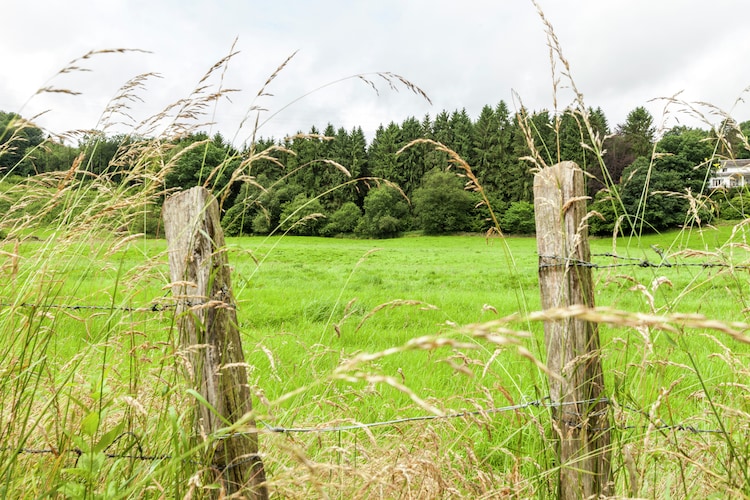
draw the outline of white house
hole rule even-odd
[[[724,188],[743,187],[750,184],[750,159],[739,159],[737,160],[720,160],[718,167],[709,181],[709,185],[711,189],[720,188]]]

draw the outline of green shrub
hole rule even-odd
[[[282,209],[280,217],[280,229],[285,232],[296,235],[308,236],[317,235],[323,223],[325,217],[324,210],[320,202],[317,198],[309,199],[305,194],[299,194],[293,200],[282,205]]]
[[[589,230],[589,234],[602,236],[613,235],[619,214],[615,207],[619,207],[617,199],[611,195],[611,192],[607,190],[601,190],[596,195],[593,202],[588,207],[589,213],[596,212],[596,214],[591,216],[588,220]]]
[[[150,205],[135,214],[128,224],[128,232],[133,234],[142,233],[151,237],[158,237],[163,235],[163,231],[161,215],[161,207],[154,205]]]
[[[221,224],[224,231],[227,236],[239,236],[253,234],[252,223],[255,217],[256,213],[254,209],[250,210],[244,200],[229,208],[221,219]]]
[[[440,234],[471,230],[473,225],[472,214],[473,208],[476,203],[472,194],[464,189],[463,181],[453,173],[434,168],[425,177],[420,188],[416,189],[412,197],[415,215],[422,230],[428,234]]]
[[[255,234],[266,234],[270,233],[272,229],[270,220],[269,215],[263,211],[258,213],[253,217],[252,222],[252,232]]]
[[[730,198],[726,197],[718,201],[718,215],[721,219],[728,220],[741,220],[750,215],[750,199],[746,199],[747,195],[743,195],[741,192]]]
[[[362,213],[359,207],[353,202],[346,202],[335,212],[328,218],[328,223],[324,225],[320,232],[324,236],[333,236],[337,234],[353,233],[362,217]]]
[[[355,229],[356,234],[366,237],[381,238],[395,237],[408,227],[409,207],[401,192],[392,187],[382,186],[369,191],[364,202],[364,215]]]
[[[535,222],[534,207],[531,203],[523,201],[518,201],[511,203],[500,219],[501,228],[505,233],[520,234],[535,234]]]

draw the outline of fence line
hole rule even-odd
[[[556,261],[558,263],[540,263],[538,268],[556,268],[569,266],[590,268],[595,269],[607,269],[625,267],[658,268],[680,268],[684,267],[707,268],[725,268],[741,270],[746,270],[750,269],[750,265],[742,264],[737,265],[723,262],[701,262],[697,263],[677,262],[669,262],[665,259],[658,263],[652,262],[647,259],[636,258],[632,257],[625,257],[610,253],[602,253],[600,254],[592,254],[592,257],[597,256],[609,257],[617,259],[626,260],[631,262],[624,262],[605,264],[600,264],[595,262],[554,255],[539,255],[540,259]]]
[[[314,433],[337,432],[360,429],[392,425],[411,422],[444,419],[449,419],[498,413],[521,410],[533,407],[542,408],[557,408],[579,404],[610,403],[606,398],[581,401],[554,403],[549,402],[545,403],[544,400],[538,400],[516,405],[446,414],[447,415],[427,415],[412,417],[408,417],[385,421],[368,423],[359,423],[340,426],[316,428],[317,427],[303,428],[287,428],[275,426],[271,426],[262,422],[271,433]]]
[[[556,263],[539,263],[539,269],[565,267],[569,266],[596,269],[609,269],[627,267],[654,268],[722,268],[738,270],[750,270],[750,264],[735,264],[723,262],[711,262],[707,261],[695,263],[683,262],[669,262],[665,259],[657,263],[643,258],[621,256],[613,253],[594,253],[591,257],[607,257],[619,260],[630,261],[606,264],[554,255],[539,255],[539,258],[548,261],[556,261]],[[116,311],[145,313],[152,312],[160,312],[177,308],[175,303],[166,304],[158,302],[153,302],[146,306],[135,307],[129,306],[122,306],[53,304],[38,304],[25,302],[16,304],[8,302],[0,302],[0,307],[22,307],[27,308],[32,307],[48,309]],[[202,302],[185,301],[187,307],[199,307],[210,303],[204,301]],[[237,305],[224,303],[223,307],[237,309]]]
[[[376,422],[324,427],[304,427],[288,428],[270,425],[259,420],[268,434],[313,434],[334,433],[415,422],[437,420],[445,420],[473,416],[488,415],[534,408],[550,409],[576,405],[587,405],[602,403],[650,418],[645,411],[625,405],[621,405],[608,398],[604,398],[567,402],[552,402],[547,398],[520,404],[440,415],[426,415],[402,418]],[[149,455],[144,453],[140,438],[135,433],[128,431],[119,435],[103,453],[106,458],[114,459],[121,458],[143,461],[162,461],[174,459],[171,454]],[[616,430],[627,431],[642,429],[647,430],[687,432],[693,434],[726,434],[722,429],[703,429],[682,423],[673,424],[612,426],[605,429],[591,429],[596,432]],[[86,453],[79,448],[71,448],[63,450],[48,448],[43,449],[4,447],[0,451],[21,454],[37,455],[48,454],[58,456],[63,453],[70,453],[79,457]],[[109,453],[105,451],[127,436],[134,439],[138,453]],[[259,454],[254,455],[224,466],[224,470],[241,466],[258,458]],[[188,461],[194,465],[214,468],[216,464],[205,464],[194,461]],[[236,433],[218,438],[223,439],[240,435],[245,433]]]
[[[609,252],[601,253],[592,253],[591,257],[605,257],[628,262],[619,262],[606,264],[556,255],[539,255],[540,259],[547,261],[554,261],[557,263],[539,263],[539,269],[571,266],[598,269],[609,269],[625,267],[656,268],[721,268],[741,270],[750,270],[750,264],[735,264],[723,262],[716,262],[706,261],[693,263],[689,262],[670,262],[660,252],[654,249],[662,258],[662,262],[653,262],[646,258],[623,256]],[[13,307],[76,310],[92,310],[134,312],[144,313],[153,312],[160,312],[177,308],[175,303],[152,302],[144,306],[122,306],[83,304],[79,305],[63,304],[39,304],[26,302],[20,303],[0,302],[0,307]],[[207,303],[187,300],[186,305],[198,307]],[[224,307],[237,308],[235,304],[225,304]],[[168,294],[160,298],[165,299]]]
[[[86,305],[56,304],[39,304],[26,302],[15,304],[7,302],[0,302],[0,307],[19,307],[28,308],[51,309],[76,310],[94,310],[111,311],[136,312],[161,312],[169,309],[173,309],[177,306],[174,304],[165,304],[153,302],[150,306],[135,307],[123,306]]]
[[[618,405],[607,398],[579,399],[588,395],[598,396],[603,385],[600,365],[595,376],[586,375],[582,383],[576,379],[566,380],[565,384],[570,384],[574,391],[549,389],[553,399],[532,401],[521,404],[438,415],[428,415],[400,418],[387,421],[318,427],[279,427],[260,422],[265,429],[254,428],[250,431],[224,435],[222,430],[213,426],[214,416],[204,407],[199,405],[199,410],[205,413],[201,420],[209,425],[207,434],[215,441],[224,440],[221,445],[232,451],[223,455],[215,455],[212,464],[203,464],[187,459],[192,464],[216,471],[233,471],[228,476],[235,474],[238,479],[219,477],[220,482],[228,484],[230,495],[238,485],[240,491],[245,491],[248,477],[256,486],[246,491],[258,493],[258,498],[267,498],[262,458],[257,449],[257,434],[264,429],[267,433],[282,434],[301,433],[314,434],[351,431],[378,427],[446,419],[464,418],[518,411],[532,408],[553,409],[574,406],[577,411],[550,411],[554,428],[556,421],[565,425],[569,431],[560,441],[570,441],[577,446],[582,443],[586,462],[592,457],[597,460],[601,457],[601,464],[591,467],[586,463],[581,467],[592,481],[601,480],[601,484],[594,484],[592,491],[607,492],[610,466],[609,435],[610,430],[630,430],[647,429],[647,431],[682,431],[697,434],[707,433],[721,435],[726,435],[725,430],[701,429],[691,425],[677,424],[667,425],[660,419],[655,422],[646,412],[634,408],[620,407],[625,410],[635,412],[648,420],[648,425],[611,426],[607,418],[607,408]],[[178,286],[184,287],[187,281],[202,282],[197,279],[188,279],[184,266],[177,271],[170,253],[173,295],[176,300],[182,300],[179,304],[165,304],[153,301],[146,307],[103,305],[33,304],[28,302],[13,304],[0,302],[0,307],[19,307],[45,310],[50,309],[116,311],[139,313],[158,313],[168,309],[175,309],[177,313],[190,309],[196,310],[209,309],[213,319],[225,317],[216,313],[224,308],[232,313],[228,321],[217,322],[216,333],[221,334],[222,341],[216,342],[215,346],[230,345],[239,336],[235,314],[236,310],[227,275],[226,285],[200,294],[211,299],[201,299],[195,302],[179,291]],[[592,256],[611,258],[613,262],[601,264],[592,261],[587,240],[584,251],[575,251],[576,258],[558,254],[567,254],[567,244],[559,249],[538,247],[540,282],[544,284],[543,275],[562,275],[564,285],[569,273],[559,273],[555,269],[574,267],[597,269],[607,269],[628,267],[657,268],[691,267],[704,269],[717,268],[744,270],[750,269],[750,265],[743,264],[735,265],[725,262],[669,262],[681,255],[666,256],[658,249],[653,249],[661,257],[661,262],[653,262],[646,258],[623,257],[613,253],[597,254]],[[215,369],[211,366],[202,374],[206,380],[213,380],[205,375],[214,375],[221,368],[241,369],[235,377],[238,382],[226,383],[229,377],[218,378],[216,383],[198,383],[199,388],[207,387],[209,392],[200,394],[209,401],[208,408],[220,408],[221,414],[229,418],[233,415],[251,415],[246,408],[251,406],[249,394],[227,397],[224,385],[231,388],[245,387],[246,378],[244,358],[226,361],[223,356],[229,353],[242,353],[241,343],[237,342],[238,349],[217,350],[222,356]],[[129,453],[108,453],[109,446],[101,453],[108,458],[122,458],[145,461],[160,461],[172,459],[171,455],[145,455],[138,436],[131,433],[123,433],[114,440],[112,446],[128,435],[136,441],[128,447]],[[584,321],[586,326],[570,338],[584,339],[587,345],[594,345],[586,339],[595,338],[596,347],[590,350],[591,355],[585,362],[592,367],[591,358],[598,356],[598,334],[595,323]],[[86,452],[78,448],[68,448],[61,450],[5,447],[0,450],[22,454],[54,454],[69,453],[77,456],[76,461]],[[586,292],[581,301],[573,299],[573,304],[593,305],[593,294],[590,271],[581,269],[580,275],[587,274],[587,282],[568,287],[582,290]],[[214,252],[213,245],[210,252],[201,252],[201,255],[218,256],[221,269],[228,268],[225,255],[221,252]],[[559,463],[568,463],[568,459],[578,454],[579,450],[565,444],[562,449],[572,451],[572,455],[559,455]],[[202,366],[214,361],[201,350],[196,358]],[[571,361],[566,361],[567,351],[561,357],[563,367],[573,360],[577,363],[586,358],[579,355]],[[209,242],[223,248],[223,234],[216,239],[208,237]],[[201,330],[201,335],[207,332],[200,321],[197,329],[186,322],[190,332]],[[575,197],[562,205],[562,213],[566,213],[570,203],[582,201]],[[180,336],[189,341],[191,345],[204,344],[196,341],[192,334]],[[594,387],[596,391],[585,390],[579,391],[584,385]],[[229,440],[230,438],[244,435],[251,439]],[[571,477],[575,478],[580,471],[570,469]],[[189,259],[180,258],[174,260],[184,265]],[[185,250],[177,239],[167,237],[177,241],[179,252]],[[549,336],[545,324],[545,340]],[[237,402],[241,403],[237,410],[233,405]],[[211,398],[218,395],[218,404]],[[252,466],[245,472],[246,464]],[[242,451],[246,444],[249,451]],[[212,227],[220,227],[217,221]],[[556,290],[553,285],[546,288]],[[538,188],[535,180],[535,194]],[[606,435],[606,442],[600,440]],[[471,425],[471,420],[463,425]],[[543,289],[542,304],[545,295]],[[553,371],[562,373],[562,369]],[[229,409],[225,413],[224,405]],[[545,304],[544,308],[553,307]],[[248,427],[255,427],[254,422]],[[213,334],[208,337],[219,337]],[[132,453],[134,447],[137,453]]]
[[[177,304],[165,304],[157,302],[153,302],[148,306],[137,307],[125,306],[85,305],[55,304],[38,304],[25,302],[23,303],[14,304],[7,302],[0,302],[0,307],[18,307],[48,309],[79,310],[93,310],[112,311],[135,312],[147,313],[150,312],[160,312],[172,309],[176,309]],[[195,308],[220,305],[214,301],[198,300],[193,301],[185,299],[184,303],[188,308],[195,307]],[[221,307],[232,309],[237,309],[236,304],[222,302]]]

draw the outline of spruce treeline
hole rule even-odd
[[[169,152],[175,160],[164,179],[165,190],[184,189],[197,185],[209,185],[221,200],[225,230],[229,235],[268,234],[276,231],[299,235],[393,237],[409,230],[435,234],[488,231],[492,226],[493,214],[504,232],[522,234],[533,233],[533,163],[527,159],[535,154],[549,164],[571,159],[586,171],[591,208],[599,214],[591,223],[592,232],[603,234],[619,229],[658,230],[686,223],[692,206],[694,215],[708,220],[716,212],[700,200],[706,193],[711,170],[719,157],[750,158],[750,152],[745,148],[749,122],[726,125],[731,132],[717,138],[717,132],[687,127],[675,127],[656,140],[652,116],[642,107],[635,108],[624,123],[611,129],[601,108],[589,109],[586,117],[568,111],[556,117],[546,110],[529,115],[512,112],[504,101],[484,107],[475,120],[463,109],[381,125],[369,142],[360,126],[349,130],[329,124],[322,131],[314,127],[281,140],[264,138],[249,146],[238,148],[217,134],[194,133],[171,141]],[[78,146],[67,146],[45,137],[43,132],[14,113],[0,113],[0,170],[6,179],[71,168],[74,161],[80,161],[78,172],[98,175],[106,172],[117,182],[117,172],[129,169],[128,145],[148,138],[90,133],[80,138]],[[468,187],[467,172],[451,166],[448,155],[434,145],[439,142],[462,157],[483,190],[483,196]]]

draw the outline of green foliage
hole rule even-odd
[[[712,196],[717,203],[718,207],[718,217],[724,220],[742,220],[750,216],[750,197],[744,189],[739,189],[728,192],[722,191]]]
[[[498,191],[499,197],[504,202],[522,201],[533,202],[533,180],[532,165],[523,158],[529,157],[529,144],[522,130],[516,123],[512,129],[510,144],[511,158],[504,167]],[[530,117],[525,115],[526,111],[522,109],[522,113],[517,116],[517,120],[527,120],[531,130],[533,146],[547,164],[555,164],[556,158],[554,131],[550,118],[549,112],[534,113]]]
[[[251,225],[253,216],[249,215],[247,211],[246,206],[241,203],[236,203],[226,211],[221,221],[222,228],[227,236],[239,236],[252,234]]]
[[[253,234],[268,234],[278,227],[282,221],[282,211],[285,205],[292,201],[300,194],[304,195],[300,186],[293,184],[287,184],[280,187],[268,189],[258,196],[256,201],[246,197],[246,202],[243,206],[246,211],[239,214],[233,213],[234,219],[243,221],[243,233],[246,228],[246,221],[251,221],[251,229]]]
[[[364,215],[357,226],[355,233],[361,236],[375,238],[391,238],[397,236],[408,227],[409,207],[401,192],[391,186],[382,186],[370,190],[364,201]]]
[[[601,236],[612,235],[617,227],[618,221],[622,211],[617,196],[617,187],[615,186],[609,189],[599,191],[596,195],[593,202],[588,206],[589,213],[596,212],[588,220],[589,234]]]
[[[683,189],[683,179],[679,171],[668,168],[667,162],[660,161],[651,163],[644,157],[639,157],[624,173],[625,180],[621,192],[622,201],[628,216],[625,220],[624,227],[628,230],[634,229],[647,231],[660,230],[679,225],[685,222],[687,203],[679,194]]]
[[[650,158],[654,142],[655,130],[653,123],[653,117],[644,107],[640,106],[634,109],[627,115],[625,124],[619,126],[617,132],[623,136],[635,157],[643,156]]]
[[[695,129],[679,128],[666,135],[657,145],[658,156],[651,161],[644,157],[640,157],[623,172],[623,183],[620,193],[625,212],[624,227],[629,230],[662,230],[691,222],[697,214],[691,212],[691,208],[704,192],[707,183],[711,146],[704,141],[706,133]],[[703,210],[701,220],[705,222],[710,220],[710,214]]]
[[[587,109],[585,117],[579,110],[568,110],[560,118],[558,139],[560,151],[559,161],[574,161],[586,174],[587,192],[590,196],[594,196],[596,192],[606,186],[612,185],[611,176],[607,173],[600,156],[602,145],[590,137],[592,132],[595,138],[601,139],[609,136],[607,121],[602,109]],[[586,120],[591,125],[591,132],[585,127]]]
[[[79,153],[79,149],[49,140],[47,140],[36,150],[30,154],[29,159],[32,169],[25,172],[18,172],[24,175],[30,175],[47,172],[61,171],[70,169]]]
[[[291,201],[283,204],[280,216],[280,228],[283,232],[296,235],[307,236],[317,235],[324,222],[325,216],[323,207],[318,198],[309,199],[305,194],[299,194]]]
[[[342,184],[352,179],[364,178],[370,176],[366,137],[361,127],[357,127],[348,132],[341,128],[336,132],[335,138],[330,145],[329,158],[346,168],[351,175],[351,179],[338,170],[333,173],[332,185],[326,188],[336,187],[325,199],[328,210],[336,210],[349,202],[354,202],[360,207],[364,196],[357,183]]]
[[[130,219],[126,230],[132,234],[143,234],[150,237],[164,237],[161,214],[161,207],[154,204],[150,204],[144,207],[141,207],[132,214],[130,214]]]
[[[335,212],[328,218],[328,222],[322,228],[320,232],[322,236],[333,236],[341,234],[353,233],[359,223],[362,216],[362,210],[353,202],[346,202]]]
[[[595,130],[603,140],[603,154],[601,160],[592,159],[586,170],[592,177],[587,179],[587,194],[593,198],[600,189],[609,188],[619,185],[624,178],[622,172],[640,156],[650,158],[653,151],[655,132],[653,125],[653,119],[648,111],[642,107],[637,107],[629,113],[624,124],[618,125],[613,134],[608,134],[606,126],[606,119],[600,110],[592,113],[590,119]]]
[[[503,198],[509,201],[516,198],[510,193],[505,193],[503,188],[511,176],[510,171],[516,159],[512,157],[510,146],[512,137],[518,127],[512,120],[507,106],[502,100],[494,109],[488,105],[483,108],[474,128],[472,155],[467,159],[485,192],[499,200]]]
[[[450,123],[451,136],[449,141],[444,144],[454,151],[460,156],[466,159],[471,157],[473,146],[473,142],[474,126],[465,108],[455,111],[451,114]]]
[[[473,220],[472,210],[476,202],[476,197],[464,189],[464,183],[455,173],[434,168],[431,172],[427,173],[420,188],[416,189],[412,197],[414,213],[420,228],[427,234],[443,234],[447,233],[472,230]]]
[[[296,153],[286,159],[285,166],[289,173],[286,183],[297,185],[308,196],[319,195],[334,183],[338,184],[340,181],[335,168],[323,161],[330,158],[327,157],[330,141],[322,139],[323,134],[314,126],[308,134],[298,134],[285,144],[286,148]]]
[[[502,214],[506,211],[510,204],[496,197],[496,194],[490,193],[488,196],[489,207],[485,202],[477,202],[474,208],[473,232],[485,232],[492,229],[496,229],[495,217],[498,221]]]
[[[535,222],[534,205],[525,201],[518,201],[512,202],[508,208],[503,214],[500,219],[501,228],[504,232],[514,234],[535,234]]]
[[[627,138],[622,133],[615,133],[605,139],[604,143],[605,151],[603,159],[605,164],[605,171],[601,171],[601,175],[595,175],[596,180],[596,184],[602,187],[607,186],[619,185],[622,179],[623,172],[637,157],[633,149],[628,142]]]
[[[467,161],[498,214],[506,211],[514,201],[532,202],[533,164],[519,158],[530,156],[528,139],[542,161],[575,160],[587,173],[588,193],[593,199],[601,188],[621,194],[624,206],[616,215],[610,206],[595,201],[591,204],[606,217],[608,222],[591,222],[597,234],[613,228],[613,217],[627,214],[624,228],[662,229],[689,222],[708,175],[707,160],[713,156],[712,145],[719,141],[721,151],[733,154],[745,149],[747,124],[726,123],[726,140],[715,137],[716,133],[681,126],[668,131],[656,146],[657,157],[649,168],[635,161],[638,154],[650,157],[654,139],[653,120],[645,108],[635,108],[610,136],[605,115],[598,107],[583,114],[569,110],[553,117],[548,111],[511,113],[502,100],[494,108],[486,105],[474,123],[464,110],[438,112],[433,121],[428,114],[421,121],[412,117],[380,127],[368,148],[362,128],[347,130],[328,124],[322,133],[316,128],[280,143],[265,139],[239,153],[221,137],[198,132],[179,139],[157,162],[168,167],[163,186],[169,189],[184,189],[203,183],[222,199],[223,225],[228,235],[267,234],[280,226],[283,206],[302,193],[310,200],[320,196],[321,213],[334,214],[346,205],[341,221],[312,224],[314,234],[348,232],[357,217],[349,202],[363,208],[368,185],[374,176],[396,184],[414,201],[415,227],[410,226],[409,214],[386,214],[358,220],[359,236],[393,235],[414,227],[432,233],[487,230],[491,223],[487,207],[464,209],[470,198],[452,183],[440,186],[430,181],[431,171],[448,167],[448,155],[426,144],[415,144],[399,152],[407,143],[426,136],[453,149]],[[84,153],[79,169],[106,177],[116,184],[134,167],[132,149],[138,139],[127,135],[87,134],[75,148],[43,139],[40,131],[10,112],[1,114],[0,128],[5,127],[0,155],[4,162],[15,161],[14,171],[24,175],[70,169],[78,153]],[[127,228],[157,234],[158,218],[147,213]],[[504,225],[520,232],[514,209]],[[607,139],[595,144],[584,128],[587,119],[593,134]],[[698,213],[702,221],[710,219],[711,213],[701,207]],[[737,217],[727,200],[723,209],[727,216]],[[519,118],[526,121],[530,138],[519,125]],[[56,219],[55,208],[48,213],[47,221]],[[276,150],[270,155],[255,154],[269,148]],[[595,154],[602,146],[605,152],[602,159]],[[268,193],[257,187],[258,183],[268,188]]]
[[[122,135],[108,136],[100,132],[88,134],[81,139],[78,146],[80,151],[84,153],[84,157],[82,163],[82,170],[98,175],[111,172],[116,168],[118,153],[124,151],[127,144],[131,140],[126,136]]]
[[[102,422],[108,411],[107,406],[91,409],[80,422],[80,429],[78,433],[70,433],[68,437],[81,452],[74,466],[63,470],[70,479],[60,486],[59,491],[68,498],[87,498],[104,499],[109,498],[128,483],[118,479],[117,463],[113,464],[108,463],[108,458],[106,454],[115,443],[123,436],[126,422],[121,421],[105,432],[101,431]]]
[[[229,149],[221,142],[221,138],[217,137],[211,140],[204,134],[197,134],[177,142],[175,153],[177,160],[173,168],[167,175],[165,179],[165,184],[168,189],[175,188],[187,189],[199,185],[207,185],[215,195],[219,196],[226,187],[233,171],[237,168],[239,161],[234,152]]]
[[[0,111],[0,174],[12,173],[19,175],[29,175],[34,173],[34,168],[30,157],[45,139],[42,130],[25,120],[19,115],[15,113],[8,113]]]
[[[386,127],[380,126],[377,130],[368,151],[371,174],[376,177],[386,179],[397,184],[403,189],[407,188],[406,184],[410,174],[400,169],[397,153],[401,146],[400,137],[401,133],[400,128],[396,123],[392,122]]]
[[[234,236],[249,235],[254,232],[252,227],[253,219],[264,209],[260,204],[264,202],[268,203],[272,196],[264,192],[260,186],[267,181],[266,176],[262,175],[257,184],[243,183],[231,206],[226,211],[221,221],[222,227],[228,236]]]

